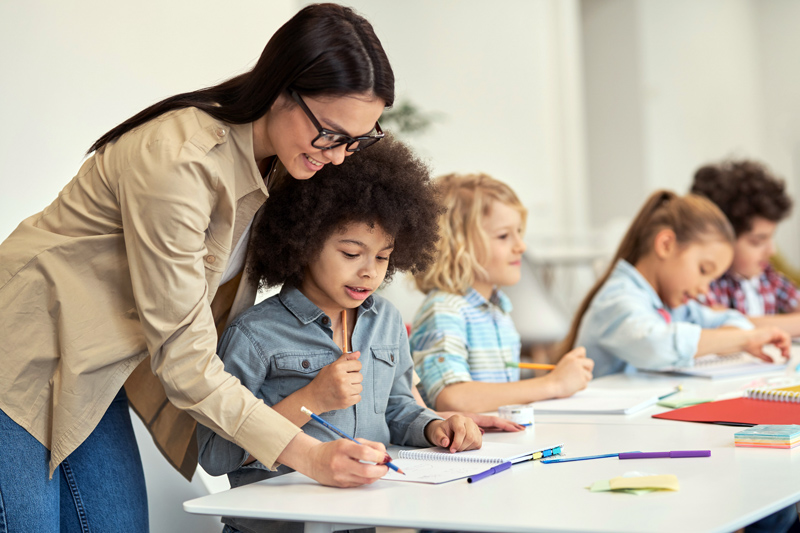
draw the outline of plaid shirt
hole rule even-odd
[[[794,284],[771,266],[768,266],[759,278],[758,291],[763,301],[765,315],[794,312],[800,302],[800,293]],[[707,304],[712,306],[719,305],[735,309],[745,314],[747,313],[746,298],[740,282],[730,271],[710,284],[709,292],[706,296]]]

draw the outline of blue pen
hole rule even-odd
[[[621,454],[617,453],[609,453],[611,454],[606,454],[587,456],[558,458],[554,459],[542,460],[541,462],[546,464],[551,463],[556,463],[578,461],[594,459],[614,457],[617,457]],[[639,452],[626,452],[629,453],[641,453]]]
[[[301,411],[319,423],[340,436],[358,444],[362,444],[334,425],[326,421],[302,405]],[[387,460],[384,464],[398,473],[405,475],[403,471],[391,462],[391,458],[386,454]]]

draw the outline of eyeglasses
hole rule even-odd
[[[354,138],[342,133],[322,128],[319,122],[297,92],[290,90],[291,95],[301,108],[318,131],[318,135],[312,140],[311,145],[316,148],[323,150],[329,150],[346,144],[346,152],[357,152],[374,144],[385,136],[385,135],[377,121],[373,130],[375,134],[356,137]]]

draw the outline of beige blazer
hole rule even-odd
[[[240,276],[220,288],[219,283],[234,245],[269,194],[254,159],[252,125],[228,125],[193,107],[165,114],[128,133],[86,159],[78,174],[47,208],[23,221],[0,247],[0,408],[51,451],[50,473],[90,435],[124,382],[132,405],[145,422],[162,452],[189,480],[195,469],[197,450],[192,417],[246,449],[264,464],[275,466],[278,455],[300,430],[259,400],[226,371],[216,353],[217,329],[255,302],[255,289]],[[286,172],[274,167],[271,176]]]

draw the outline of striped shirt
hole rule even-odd
[[[498,382],[519,381],[519,369],[506,367],[506,362],[519,362],[521,345],[520,337],[510,317],[511,303],[501,291],[496,289],[489,301],[471,287],[464,296],[438,290],[430,291],[414,319],[410,341],[416,371],[421,379],[421,394],[429,406],[434,406],[439,393],[448,385],[471,381]]]

